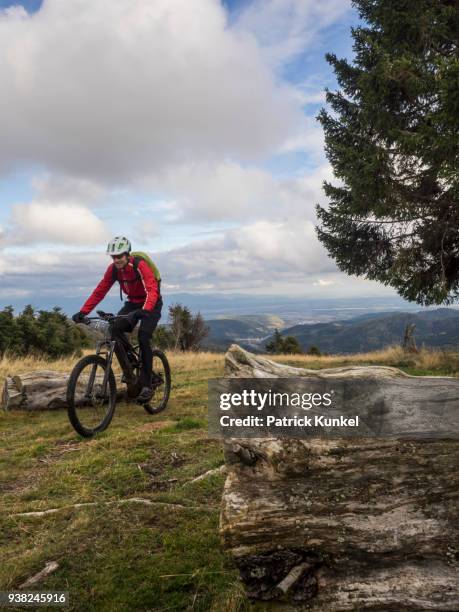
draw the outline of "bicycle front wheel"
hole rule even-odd
[[[107,428],[111,421],[114,413],[116,402],[116,382],[113,372],[110,368],[106,385],[104,390],[104,379],[107,368],[107,361],[99,355],[91,355],[81,359],[75,366],[70,375],[67,387],[67,400],[69,420],[76,431],[84,437],[91,437]]]
[[[144,404],[144,409],[151,414],[155,414],[163,410],[166,406],[169,398],[171,386],[171,378],[170,367],[166,356],[164,352],[158,349],[153,349],[153,358],[152,365],[153,369],[152,374],[152,384],[153,394],[151,400],[146,404]]]

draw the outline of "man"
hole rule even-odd
[[[136,274],[134,263],[134,257],[130,256],[131,248],[131,242],[125,237],[116,237],[108,243],[106,253],[110,255],[113,261],[108,267],[102,279],[78,312],[71,318],[77,323],[83,322],[85,317],[101,302],[117,279],[120,284],[120,289],[127,295],[128,299],[117,314],[129,316],[116,322],[116,333],[122,340],[125,331],[132,331],[139,320],[141,321],[138,336],[142,366],[141,371],[142,388],[137,400],[141,402],[147,402],[152,396],[151,378],[152,374],[152,357],[151,338],[161,316],[162,300],[158,283],[152,270],[144,260],[139,261]]]

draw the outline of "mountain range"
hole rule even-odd
[[[439,309],[414,312],[380,313],[369,313],[348,319],[340,319],[326,323],[298,324],[291,326],[281,325],[280,317],[258,316],[205,320],[210,332],[205,342],[205,348],[216,350],[226,350],[231,343],[235,342],[252,351],[264,352],[266,343],[270,340],[276,327],[282,335],[295,337],[305,353],[311,346],[317,346],[322,353],[339,354],[349,354],[376,350],[402,342],[406,326],[414,323],[416,327],[414,336],[418,346],[448,349],[459,348],[459,309],[439,308]]]

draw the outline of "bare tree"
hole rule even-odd
[[[414,352],[414,353],[418,352],[416,345],[416,342],[414,336],[414,331],[417,325],[413,324],[408,324],[405,329],[403,344],[403,349],[407,352]]]

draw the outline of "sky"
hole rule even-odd
[[[44,295],[58,304],[61,297],[87,297],[109,263],[105,250],[109,238],[126,234],[135,249],[150,252],[163,276],[163,292],[300,296],[321,298],[396,295],[380,284],[342,274],[315,236],[315,204],[327,205],[321,183],[334,177],[324,153],[322,129],[314,117],[325,103],[324,89],[337,87],[333,72],[323,57],[327,51],[352,58],[351,26],[359,19],[349,0],[129,0],[32,0],[17,2],[0,0],[0,299],[0,305]]]

